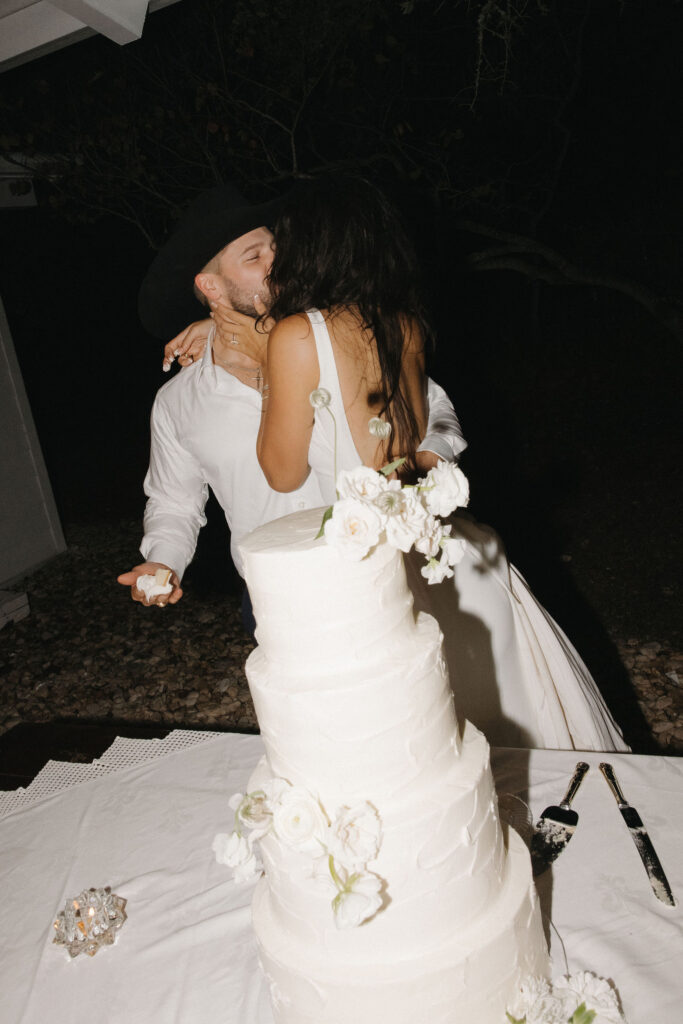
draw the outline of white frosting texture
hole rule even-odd
[[[308,788],[329,811],[367,799],[382,818],[383,845],[367,869],[387,881],[381,909],[360,927],[338,930],[330,909],[330,893],[313,875],[310,861],[268,834],[260,843],[266,873],[253,899],[254,924],[278,1024],[374,1024],[378,1021],[499,1024],[523,975],[547,973],[547,954],[526,849],[514,832],[505,840],[499,822],[486,740],[469,722],[460,734],[436,621],[426,614],[415,615],[400,552],[382,543],[361,562],[349,562],[317,536],[323,509],[291,515],[255,530],[242,545],[247,583],[255,610],[258,646],[247,661],[247,674],[267,754],[249,784],[255,790],[273,775]]]
[[[135,584],[138,590],[144,594],[148,601],[155,597],[170,594],[174,587],[169,580],[170,574],[170,570],[157,570],[155,574],[144,574],[138,577]]]

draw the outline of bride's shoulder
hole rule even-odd
[[[291,373],[295,367],[297,372],[306,373],[309,366],[317,365],[315,338],[310,322],[305,314],[296,314],[279,320],[270,333],[268,343],[268,359],[271,369],[283,366]]]
[[[313,336],[311,324],[309,319],[305,313],[298,313],[293,315],[288,316],[277,322],[270,334],[270,342],[275,338],[293,342],[298,340],[305,341]]]

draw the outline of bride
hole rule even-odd
[[[400,471],[407,481],[419,473],[415,454],[426,425],[424,354],[428,331],[416,291],[414,258],[397,215],[380,192],[363,180],[333,177],[301,183],[283,200],[275,228],[275,253],[269,275],[272,329],[245,341],[245,352],[259,363],[264,382],[257,457],[272,489],[293,491],[315,470],[327,503],[336,501],[335,473],[363,464],[378,469],[399,456],[406,460]],[[457,711],[480,728],[493,745],[589,750],[628,750],[588,670],[564,633],[534,598],[522,576],[508,562],[497,534],[464,515],[452,517],[452,534],[465,540],[466,553],[450,581],[429,587],[409,554],[406,566],[417,609],[429,611],[440,622]],[[313,411],[309,395],[319,387],[330,393],[329,407]],[[370,434],[367,422],[379,418],[387,427]]]

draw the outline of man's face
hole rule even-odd
[[[222,281],[226,296],[232,307],[241,313],[255,317],[258,315],[254,303],[254,296],[257,294],[266,307],[270,307],[271,297],[265,278],[269,271],[272,263],[274,242],[272,233],[266,227],[259,227],[231,242],[217,257],[218,275]]]

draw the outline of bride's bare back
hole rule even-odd
[[[387,463],[388,441],[379,440],[368,431],[368,421],[381,413],[386,401],[382,384],[380,367],[375,339],[369,331],[364,329],[357,310],[345,309],[330,315],[330,311],[323,310],[331,340],[346,417],[356,449],[364,465],[378,469]],[[424,364],[422,340],[415,329],[408,338],[403,357],[400,386],[415,416],[421,437],[426,429],[426,408],[424,388]]]
[[[308,454],[314,420],[309,394],[319,385],[320,371],[312,326],[304,313],[282,319],[269,336],[267,365],[268,389],[257,448],[260,463],[269,484],[276,490],[291,491],[301,486],[308,473]],[[388,441],[379,440],[368,432],[368,421],[382,411],[384,399],[375,338],[363,326],[356,309],[346,307],[332,312],[322,309],[330,335],[347,422],[358,454],[365,465],[378,469],[387,463]],[[415,417],[420,436],[424,436],[427,422],[423,339],[417,326],[406,321],[406,338],[403,350],[400,387]]]

